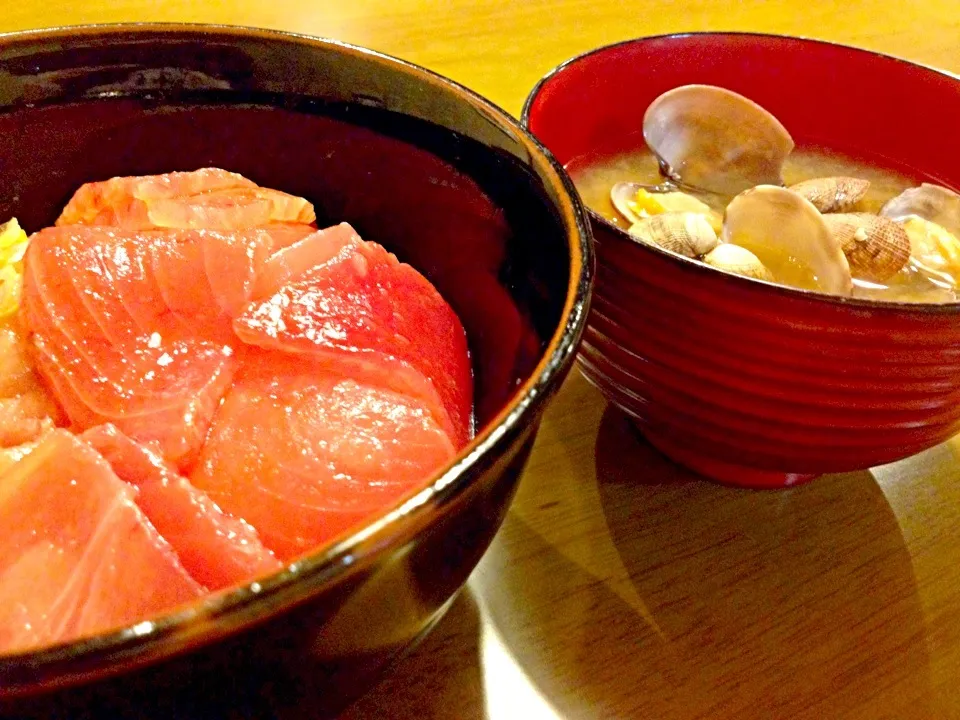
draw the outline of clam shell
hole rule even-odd
[[[897,222],[909,237],[911,258],[909,263],[938,286],[955,288],[960,278],[960,239],[938,224],[913,214]]]
[[[851,177],[838,176],[812,179],[788,187],[809,201],[822,213],[844,213],[852,209],[866,194],[870,186],[870,181]]]
[[[711,251],[718,243],[717,235],[707,219],[699,213],[683,212],[679,213],[664,213],[644,218],[632,225],[627,231],[634,237],[641,241],[690,258],[697,258]]]
[[[873,282],[881,282],[893,276],[906,265],[910,257],[910,238],[902,227],[888,218],[866,213],[824,214],[823,219],[839,242],[849,264],[852,275],[857,278]]]
[[[956,237],[960,237],[960,194],[938,185],[924,183],[918,187],[909,189],[888,201],[880,211],[881,215],[897,220],[914,215],[939,225]]]
[[[660,186],[653,186],[632,182],[618,182],[612,186],[610,194],[611,202],[619,213],[632,223],[638,222],[644,218],[635,212],[634,201],[639,190],[647,190],[649,193],[660,189]]]
[[[726,210],[722,238],[724,242],[741,246],[752,252],[770,271],[775,282],[837,295],[849,295],[852,288],[850,267],[838,241],[825,223],[823,217],[810,202],[795,192],[777,186],[763,185],[742,192],[731,201]]]
[[[685,85],[666,92],[653,101],[646,111],[643,120],[643,134],[648,147],[659,159],[668,176],[683,184],[731,196],[758,184],[781,184],[782,165],[795,145],[790,134],[772,114],[746,97],[719,87],[707,85]]]
[[[957,298],[952,286],[947,286],[931,278],[918,268],[908,264],[898,273],[882,284],[864,283],[856,281],[852,296],[860,298],[883,301],[921,303],[938,303],[955,302]]]
[[[727,243],[721,243],[703,258],[705,264],[739,275],[773,282],[774,278],[770,272],[756,256],[748,250],[739,246]]]
[[[722,225],[722,217],[706,203],[690,194],[674,189],[668,185],[654,186],[630,182],[621,182],[615,184],[611,189],[610,197],[613,204],[620,214],[634,224],[651,215],[667,212],[692,212],[705,215],[717,233]],[[640,190],[647,192],[660,207],[656,210],[641,214],[636,211],[645,209],[641,205],[638,209],[637,195]]]

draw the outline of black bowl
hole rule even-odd
[[[310,716],[334,711],[371,684],[378,670],[427,630],[462,586],[503,520],[547,401],[568,372],[586,319],[593,264],[590,234],[583,210],[563,172],[542,147],[499,108],[429,71],[373,52],[331,41],[269,31],[207,26],[132,25],[57,29],[0,36],[0,218],[16,216],[30,232],[51,223],[73,190],[84,181],[218,165],[313,201],[320,223],[348,221],[366,238],[378,240],[427,275],[455,308],[467,328],[475,371],[477,437],[443,472],[364,527],[266,579],[215,595],[186,610],[89,639],[18,655],[0,656],[0,697],[11,712],[26,714],[120,716],[119,699],[137,716],[213,717],[226,706],[260,717],[264,705],[310,708]]]

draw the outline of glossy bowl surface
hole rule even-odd
[[[960,304],[913,305],[833,298],[731,275],[630,239],[623,231],[590,210],[597,249],[597,287],[579,360],[585,375],[634,418],[649,440],[671,458],[718,481],[743,486],[782,487],[826,473],[860,469],[900,459],[946,440],[960,429]],[[637,39],[591,51],[556,68],[535,87],[526,101],[522,121],[562,162],[625,148],[623,139],[639,130],[646,106],[663,92],[687,83],[715,84],[742,93],[774,113],[790,131],[799,146],[825,148],[955,188],[960,187],[960,145],[952,141],[960,120],[960,80],[954,76],[877,53],[812,40],[743,33],[695,33]]]
[[[426,274],[457,311],[466,327],[474,365],[477,433],[473,442],[437,477],[337,543],[289,565],[285,570],[167,616],[86,640],[0,659],[0,709],[21,717],[275,717],[287,706],[317,718],[334,712],[371,683],[385,663],[426,631],[460,588],[498,529],[536,433],[540,414],[572,363],[585,321],[593,272],[592,246],[586,217],[565,174],[537,142],[499,108],[429,71],[377,53],[327,40],[242,28],[148,25],[71,28],[0,36],[0,217],[16,216],[30,232],[51,223],[74,189],[83,182],[120,175],[157,173],[213,165],[242,173],[261,184],[305,196],[316,205],[319,223],[351,222],[365,238],[377,240]]]

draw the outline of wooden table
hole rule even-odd
[[[558,718],[960,718],[960,438],[895,465],[824,479],[792,491],[759,493],[725,489],[699,480],[660,457],[575,371],[548,413],[521,489],[506,524],[460,598],[438,628],[382,685],[354,706],[345,718],[553,719]],[[565,58],[595,46],[638,35],[697,29],[759,30],[819,37],[871,48],[960,72],[960,0],[881,0],[838,3],[797,0],[603,2],[599,0],[526,0],[509,4],[491,1],[354,0],[328,3],[306,0],[7,0],[0,10],[0,31],[85,22],[145,20],[209,21],[272,27],[330,36],[375,48],[427,66],[471,86],[516,115],[528,90],[542,74]]]

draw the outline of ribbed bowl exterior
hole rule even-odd
[[[595,296],[580,354],[581,370],[607,397],[633,416],[651,440],[673,455],[681,454],[692,464],[727,481],[736,482],[738,476],[724,477],[721,464],[796,476],[864,468],[902,458],[943,441],[960,429],[960,325],[956,311],[933,312],[923,307],[846,304],[721,274],[651,249],[594,224],[598,262]],[[741,471],[742,484],[764,484],[762,477]]]
[[[739,485],[770,487],[789,485],[823,473],[859,469],[903,458],[943,441],[960,429],[960,304],[918,305],[867,302],[824,296],[731,275],[635,241],[622,230],[591,211],[598,266],[594,300],[579,358],[584,375],[634,418],[648,439],[673,459],[716,480]],[[960,124],[960,80],[955,76],[873,52],[813,40],[748,33],[687,33],[635,39],[600,48],[565,62],[542,79],[528,96],[521,120],[563,164],[630,148],[642,149],[641,119],[650,103],[664,91],[689,83],[715,84],[745,95],[772,112],[792,134],[798,148],[824,148],[946,186],[960,187],[960,145],[946,141]]]

